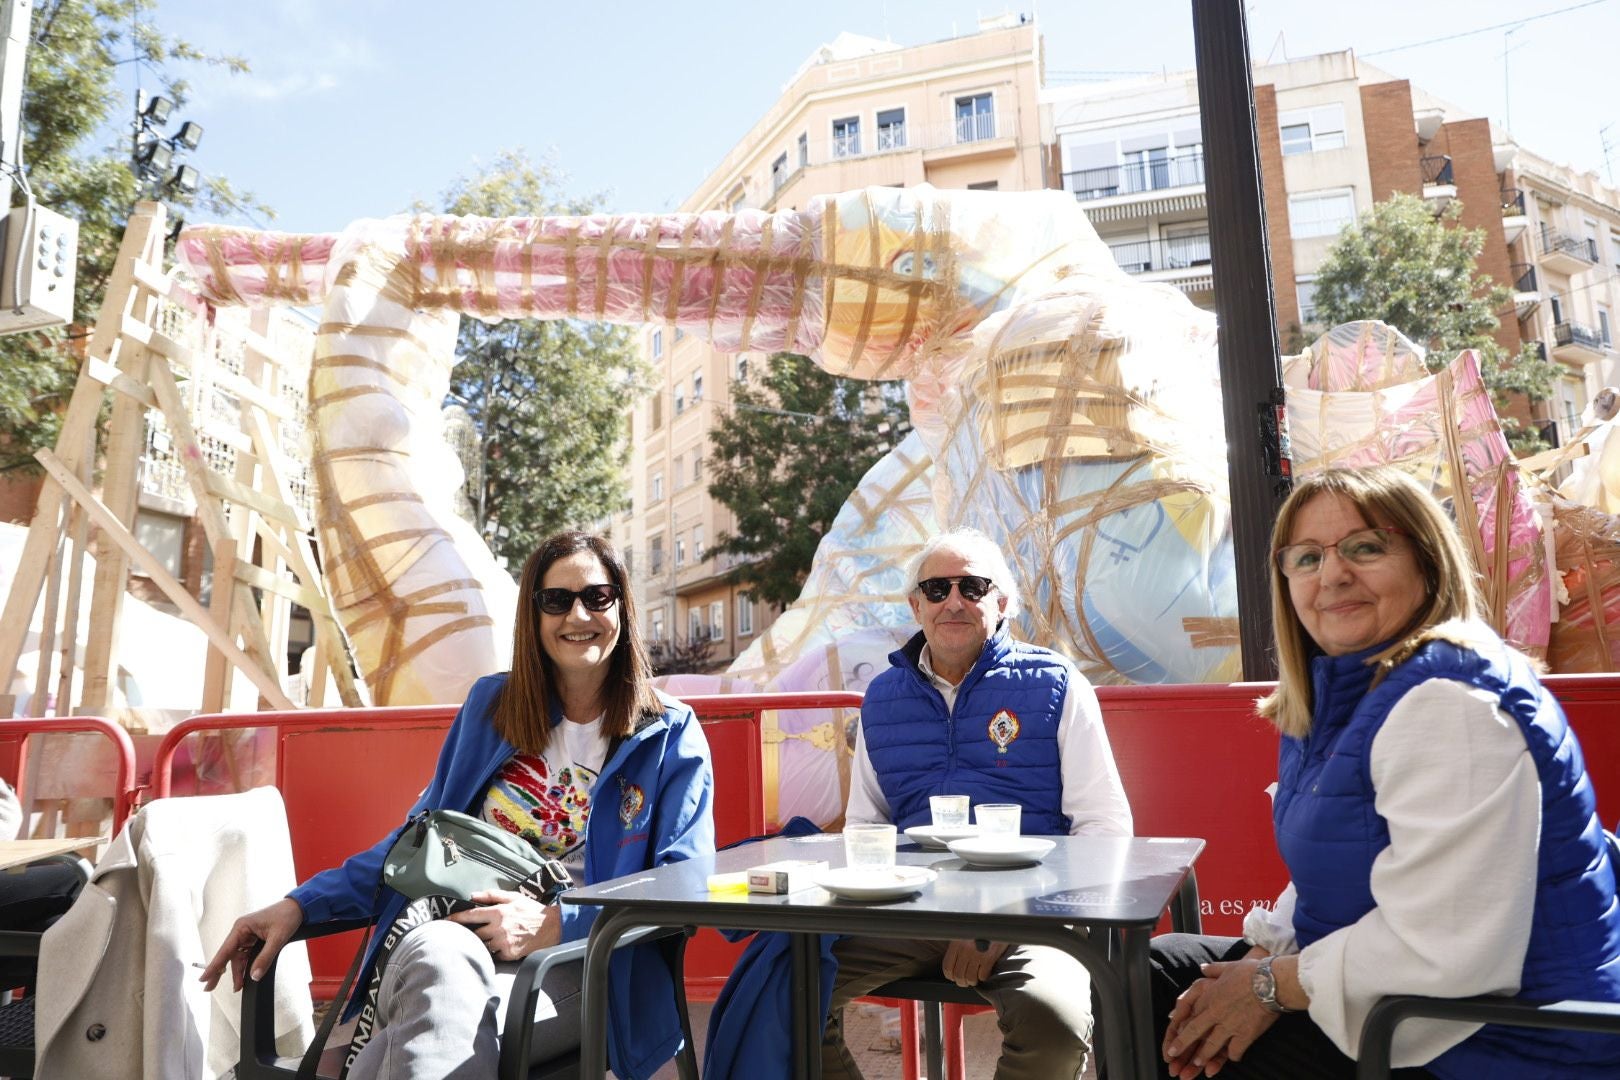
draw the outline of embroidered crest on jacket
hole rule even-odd
[[[628,827],[633,823],[642,810],[645,799],[642,787],[626,781],[621,776],[620,781],[621,794],[619,811],[622,822]]]
[[[1003,709],[994,714],[987,726],[988,737],[996,744],[999,754],[1006,754],[1009,745],[1018,738],[1021,726],[1017,716],[1011,710]]]

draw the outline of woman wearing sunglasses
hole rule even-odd
[[[1396,993],[1451,998],[1494,993],[1530,1000],[1620,1000],[1620,911],[1616,905],[1616,870],[1607,852],[1578,743],[1531,661],[1501,641],[1482,621],[1484,609],[1463,541],[1439,504],[1407,474],[1392,469],[1329,470],[1302,480],[1280,510],[1273,533],[1272,598],[1280,681],[1258,707],[1280,731],[1279,777],[1273,800],[1274,834],[1291,879],[1271,910],[1258,906],[1246,916],[1243,939],[1172,935],[1154,940],[1154,994],[1164,1056],[1173,1077],[1353,1077],[1364,1019],[1379,998]],[[1397,1077],[1611,1077],[1620,1075],[1620,1037],[1416,1019],[1400,1025],[1392,1048]]]
[[[713,781],[707,745],[691,709],[653,689],[624,565],[612,546],[600,537],[571,531],[548,538],[522,568],[511,671],[477,681],[450,729],[433,778],[406,818],[431,808],[470,813],[528,839],[544,855],[564,860],[575,880],[592,883],[714,851],[711,803]],[[399,942],[384,971],[378,1002],[378,1029],[353,1063],[348,1077],[483,1078],[496,1075],[500,1023],[516,963],[531,952],[585,936],[597,911],[567,904],[546,906],[515,893],[493,892],[474,896],[480,906],[413,929]],[[403,898],[378,884],[392,835],[338,867],[316,875],[277,904],[240,919],[202,976],[211,988],[229,961],[238,988],[249,948],[265,943],[250,975],[257,979],[274,954],[306,919],[316,922],[373,916],[386,928],[403,907]],[[609,1057],[619,1077],[645,1078],[676,1053],[681,1040],[671,974],[656,945],[619,950],[611,961]],[[556,1015],[535,1032],[536,1057],[544,1061],[578,1045],[580,972],[578,963],[554,968],[542,987]],[[368,985],[371,956],[355,985]]]

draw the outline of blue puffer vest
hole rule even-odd
[[[892,667],[871,681],[862,705],[861,721],[868,755],[889,804],[892,821],[901,829],[931,822],[930,795],[967,794],[977,802],[1022,804],[1021,829],[1027,835],[1066,835],[1071,824],[1061,808],[1062,784],[1058,727],[1072,670],[1065,660],[1047,649],[1010,640],[1004,621],[985,645],[977,662],[960,683],[954,709],[947,711],[943,697],[920,670],[918,662],[925,640],[921,632],[889,657]]]
[[[1419,683],[1432,679],[1454,680],[1495,694],[1502,711],[1519,723],[1537,770],[1541,789],[1541,826],[1532,927],[1518,997],[1528,1000],[1578,999],[1620,1001],[1620,911],[1616,899],[1616,870],[1608,857],[1581,751],[1555,699],[1541,687],[1525,659],[1494,640],[1480,652],[1432,641],[1370,689],[1375,669],[1364,662],[1383,645],[1364,653],[1313,660],[1313,727],[1304,739],[1282,738],[1274,819],[1278,845],[1298,894],[1294,923],[1301,948],[1358,920],[1375,906],[1369,883],[1373,859],[1390,843],[1386,821],[1376,812],[1369,762],[1371,743],[1396,702]],[[1443,1078],[1620,1076],[1620,1038],[1489,1025],[1424,1067]],[[1479,881],[1455,883],[1459,889],[1490,889],[1489,868],[1483,868]]]

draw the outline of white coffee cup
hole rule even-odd
[[[861,869],[891,869],[895,864],[896,840],[896,827],[891,824],[847,824],[843,830],[847,867]]]
[[[959,829],[967,826],[969,819],[970,797],[966,795],[937,795],[930,797],[930,805],[933,827],[944,829]]]
[[[982,835],[1007,834],[1018,835],[1021,831],[1021,804],[979,804],[973,807],[976,820]]]

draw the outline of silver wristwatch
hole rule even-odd
[[[1274,957],[1268,956],[1260,961],[1251,978],[1251,988],[1262,1006],[1269,1012],[1278,1015],[1292,1011],[1281,1004],[1277,997],[1277,984],[1272,969]]]

